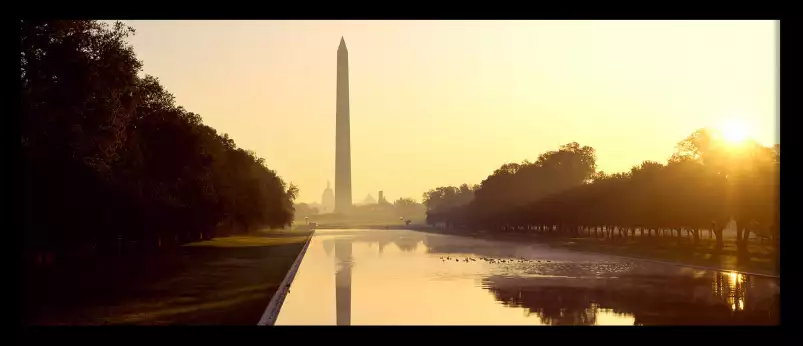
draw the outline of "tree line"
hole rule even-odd
[[[359,205],[354,205],[345,217],[355,219],[392,220],[399,219],[407,222],[418,221],[424,219],[426,210],[424,206],[411,198],[402,197],[391,203],[385,200],[381,200],[376,203],[371,203]],[[339,214],[321,214],[317,208],[305,203],[299,203],[295,205],[296,213],[296,220],[326,220],[328,215],[330,219],[344,216]]]
[[[695,243],[701,239],[701,233],[707,231],[716,238],[716,250],[723,248],[723,229],[732,218],[736,223],[737,251],[741,256],[747,255],[747,242],[750,232],[772,240],[777,253],[779,238],[780,145],[765,147],[751,140],[736,144],[726,142],[712,129],[700,129],[678,143],[676,151],[666,163],[646,161],[625,172],[610,174],[597,170],[595,149],[570,143],[540,155],[535,162],[509,163],[501,166],[477,186],[439,187],[424,193],[424,203],[427,208],[427,223],[445,228],[537,233],[548,235],[586,236],[623,239],[637,235],[647,237],[681,236],[683,232]]]
[[[23,208],[22,232],[28,254],[40,262],[51,262],[54,255],[119,254],[171,246],[224,234],[241,233],[265,227],[284,227],[293,220],[293,201],[299,190],[287,184],[253,152],[238,147],[229,136],[203,124],[200,116],[177,105],[173,96],[152,76],[140,76],[142,65],[127,40],[135,31],[121,23],[109,24],[91,20],[21,20],[21,53],[20,57],[22,184]]]

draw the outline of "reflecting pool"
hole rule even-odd
[[[276,325],[734,325],[766,325],[779,323],[779,279],[708,270],[551,248],[545,245],[504,242],[403,230],[316,230],[276,320]]]

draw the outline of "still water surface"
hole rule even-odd
[[[556,249],[544,245],[520,244],[402,230],[318,230],[312,239],[276,321],[277,325],[688,325],[778,324],[779,280],[730,272],[721,272]]]

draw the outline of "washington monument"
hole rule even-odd
[[[335,203],[334,212],[343,213],[350,211],[352,204],[351,171],[350,148],[349,91],[348,68],[348,51],[344,40],[342,37],[337,52],[337,77],[336,112],[336,134],[335,191]]]

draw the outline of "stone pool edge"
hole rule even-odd
[[[314,235],[315,231],[314,229],[310,234],[304,245],[290,268],[271,299],[264,312],[260,320],[257,324],[259,326],[271,326],[275,323],[287,294],[289,293],[289,289],[302,261],[308,247]]]

